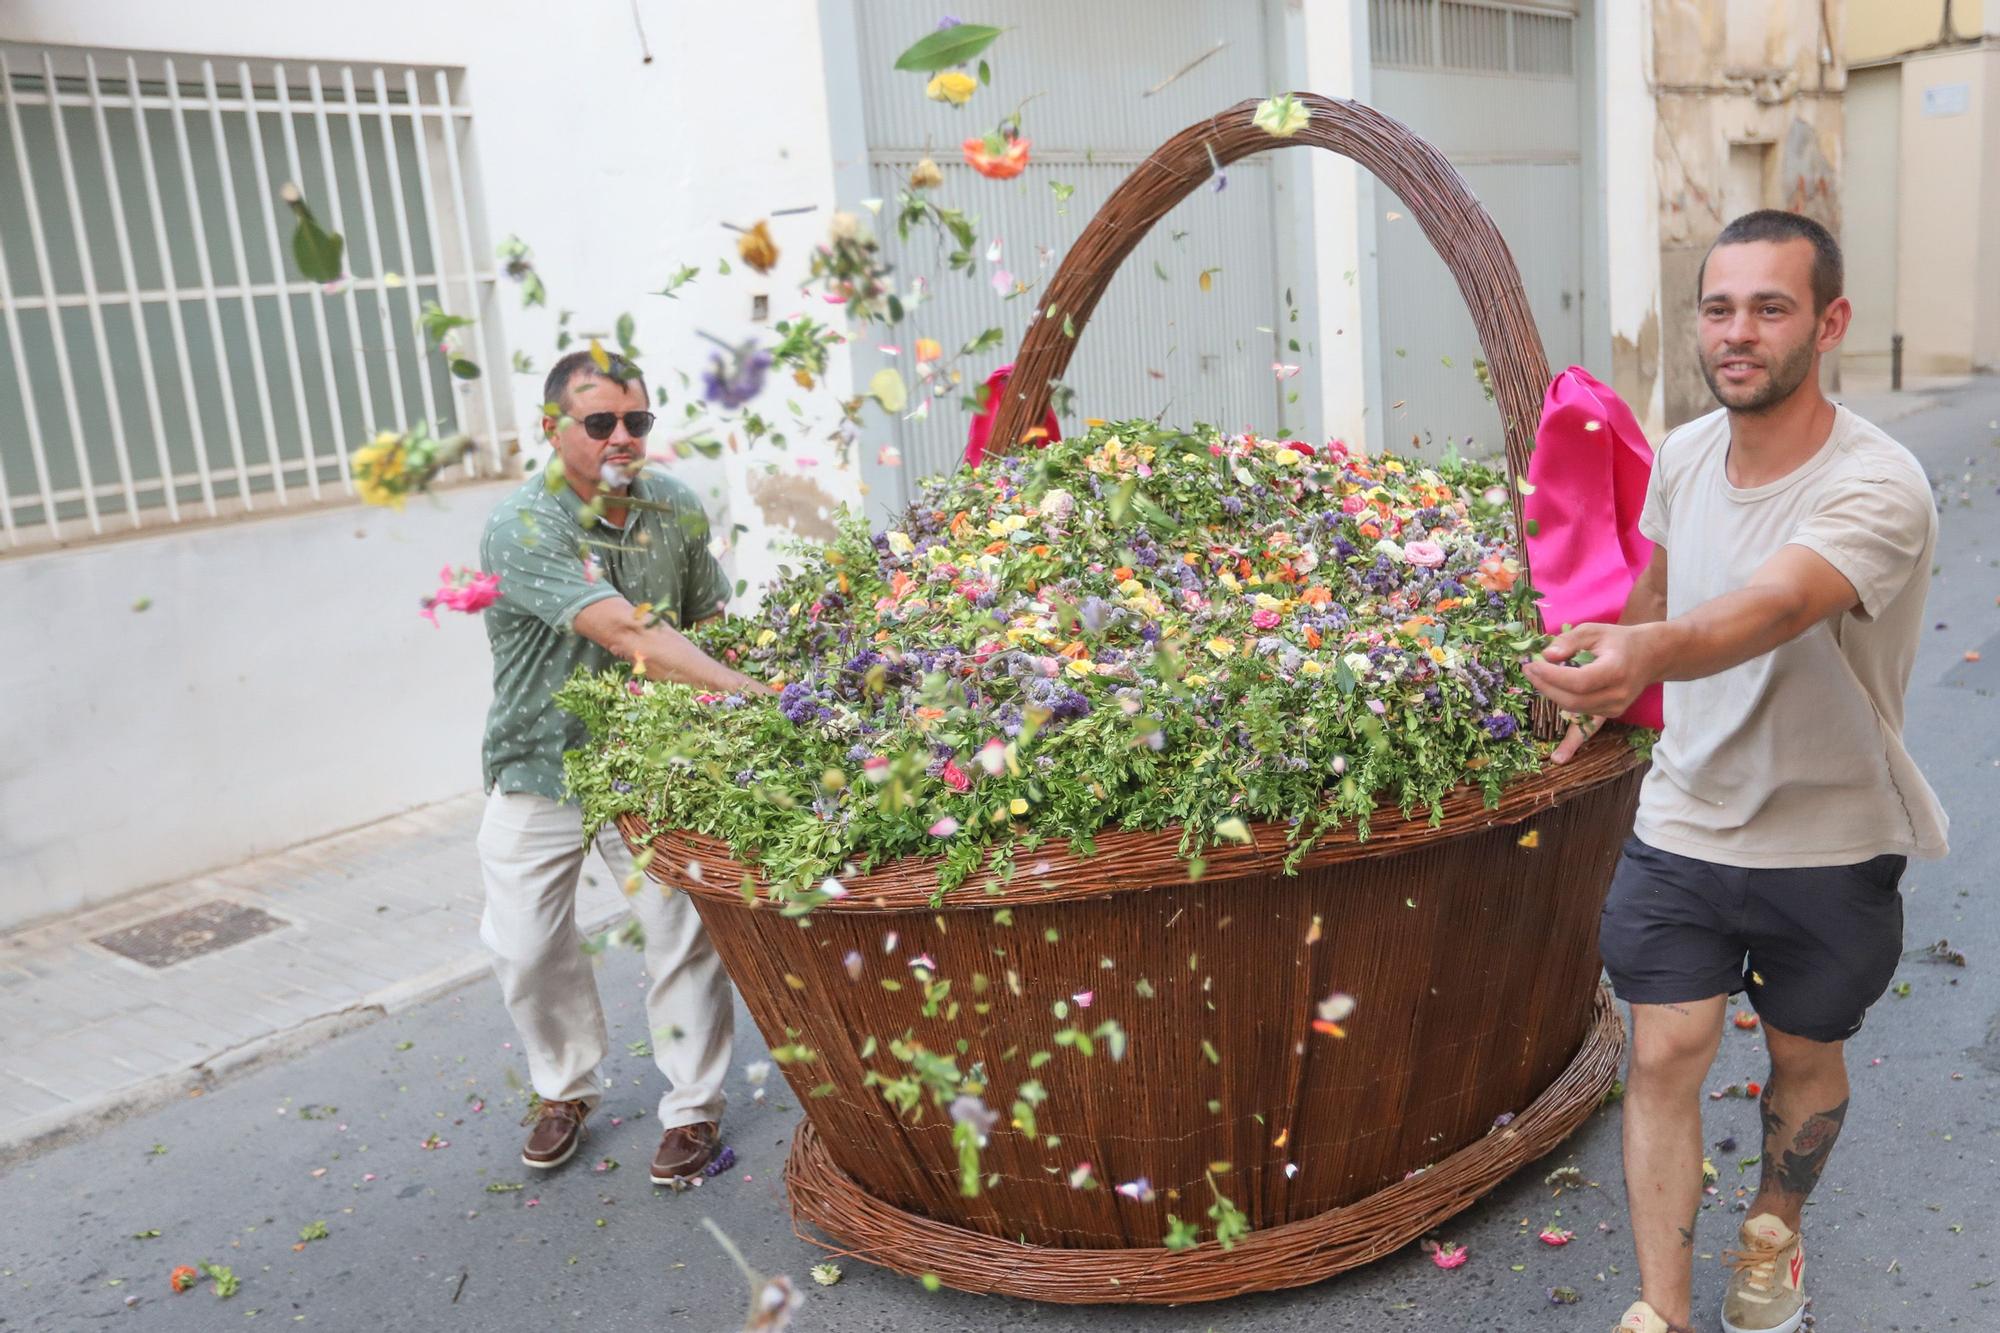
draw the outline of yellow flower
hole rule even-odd
[[[926,155],[912,170],[909,177],[909,185],[914,189],[932,188],[942,183],[943,179],[941,169],[934,160]]]
[[[760,632],[756,641],[759,647],[766,646],[776,641],[777,633],[769,627]]]
[[[767,220],[759,220],[754,226],[739,235],[737,241],[739,256],[744,263],[760,274],[768,274],[778,262],[780,251],[770,233]]]
[[[926,88],[926,96],[932,100],[961,106],[968,102],[978,86],[977,80],[959,70],[938,72],[929,82]]]
[[[402,509],[406,499],[406,456],[400,434],[386,430],[353,454],[350,470],[361,499],[367,504]]]
[[[1254,599],[1254,604],[1258,609],[1270,611],[1280,611],[1283,607],[1283,603],[1277,598],[1267,593],[1258,593]]]
[[[1300,666],[1300,674],[1308,676],[1318,676],[1324,673],[1325,667],[1317,660],[1307,660]]]
[[[1016,797],[1009,802],[1009,809],[1012,814],[1018,816],[1024,815],[1028,812],[1029,804],[1024,798]]]
[[[1086,659],[1077,659],[1069,662],[1066,669],[1070,675],[1078,677],[1087,677],[1095,673],[1096,667],[1094,662]]]
[[[1277,451],[1275,458],[1278,465],[1288,467],[1298,465],[1302,460],[1303,456],[1291,448],[1284,448]]]
[[[1221,660],[1234,655],[1237,650],[1234,641],[1217,635],[1206,642],[1205,646],[1210,653]]]
[[[1198,673],[1188,675],[1185,679],[1185,684],[1192,688],[1199,688],[1209,683],[1208,679],[1205,675]]]
[[[898,555],[908,555],[914,551],[914,543],[907,533],[897,530],[891,530],[884,535],[892,552]]]

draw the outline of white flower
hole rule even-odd
[[[833,215],[830,226],[830,235],[835,242],[856,239],[859,229],[859,219],[854,213],[840,211]]]
[[[1059,488],[1050,490],[1043,495],[1037,506],[1037,510],[1040,515],[1053,521],[1060,522],[1075,511],[1075,498],[1067,491]]]
[[[1378,541],[1375,550],[1377,554],[1385,557],[1393,562],[1400,563],[1404,562],[1406,558],[1403,548],[1392,540],[1384,538]]]

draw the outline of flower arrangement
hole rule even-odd
[[[844,869],[913,854],[941,854],[940,894],[992,859],[1009,874],[1016,854],[1054,837],[1086,850],[1100,829],[1182,827],[1192,877],[1217,840],[1248,841],[1250,820],[1288,823],[1294,863],[1320,834],[1344,823],[1365,830],[1378,801],[1434,813],[1449,790],[1471,779],[1493,800],[1506,780],[1541,765],[1526,723],[1531,692],[1517,664],[1540,640],[1515,556],[1504,480],[1482,464],[1454,460],[1428,466],[1351,448],[1120,423],[931,482],[897,526],[876,534],[851,518],[830,546],[800,550],[753,618],[729,617],[696,632],[707,649],[779,689],[775,701],[720,696],[616,673],[575,678],[557,698],[586,721],[594,743],[567,756],[568,779],[593,829],[623,812],[722,838],[784,891],[809,894]]]

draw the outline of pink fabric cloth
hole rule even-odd
[[[971,422],[965,456],[966,465],[977,467],[982,460],[988,444],[1002,394],[1014,366],[1010,363],[996,369],[985,382],[988,391],[986,407]],[[1043,426],[1047,433],[1046,440],[1039,443],[1059,441],[1062,437],[1055,413],[1051,410],[1045,412]]]
[[[1525,538],[1535,587],[1544,595],[1540,605],[1546,630],[1555,634],[1563,625],[1616,621],[1630,592],[1650,560],[1654,546],[1638,529],[1654,454],[1632,412],[1610,388],[1574,365],[1556,377],[1547,392],[1529,471],[1532,493],[1523,497],[1523,514],[1531,533]],[[1661,687],[1654,683],[1619,720],[1652,729],[1663,726]]]

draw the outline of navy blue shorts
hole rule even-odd
[[[1903,904],[1898,888],[1907,858],[1888,854],[1854,865],[1796,868],[1742,868],[1699,860],[1654,848],[1634,836],[1626,841],[1600,921],[1600,951],[1617,996],[1631,1004],[1685,1003],[1745,991],[1766,1023],[1784,1033],[1827,1043],[1845,1040],[1860,1029],[1867,1010],[1887,990],[1903,951]]]

